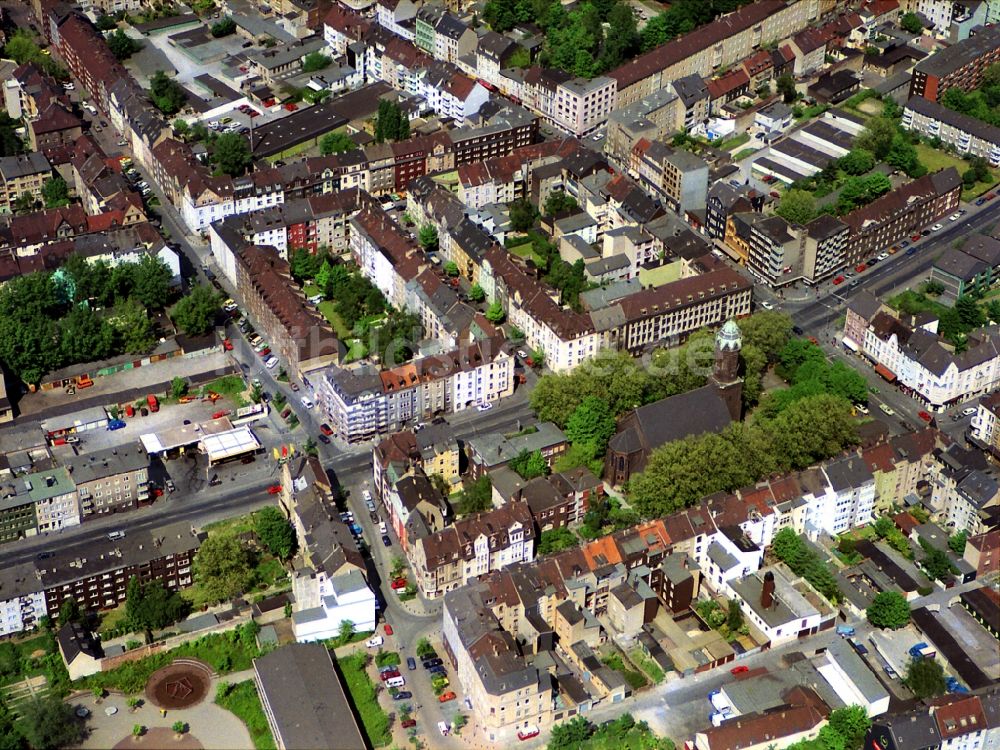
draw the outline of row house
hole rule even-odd
[[[105,114],[110,113],[110,90],[115,82],[122,80],[134,81],[129,73],[115,58],[100,32],[84,16],[72,11],[58,25],[58,39],[52,39],[57,51],[73,76],[90,94],[96,107]],[[120,128],[119,132],[127,132]]]
[[[474,579],[513,564],[533,561],[535,533],[530,511],[526,503],[515,502],[490,511],[463,518],[451,526],[416,541],[408,555],[417,587],[428,600],[438,598]]]
[[[597,503],[602,501],[605,493],[602,482],[589,470],[581,467],[567,472],[559,472],[543,477],[538,477],[523,483],[519,481],[509,497],[502,497],[498,485],[493,484],[494,505],[499,499],[503,502],[523,501],[527,503],[539,532],[577,525],[582,522],[591,505],[592,500]]]
[[[971,420],[970,431],[972,440],[994,456],[1000,458],[1000,390],[981,399],[977,407],[977,411]]]
[[[452,522],[452,513],[446,498],[427,476],[421,473],[415,473],[393,482],[383,500],[387,514],[387,522],[393,529],[405,554],[413,549],[419,540],[443,530]]]
[[[406,430],[394,433],[373,447],[373,487],[375,495],[384,502],[393,484],[405,477],[422,474],[428,477],[439,475],[450,485],[456,485],[460,480],[459,468],[461,452],[457,441],[445,425],[431,425],[415,432]]]
[[[843,216],[841,220],[851,228],[846,265],[855,265],[897,243],[926,226],[957,210],[961,194],[962,180],[955,168],[949,168],[921,177],[882,196],[871,203]]]
[[[16,201],[26,194],[37,200],[41,200],[41,189],[52,173],[51,165],[42,153],[31,152],[27,154],[0,157],[0,213],[12,213]]]
[[[124,446],[73,456],[65,461],[65,466],[76,487],[79,498],[81,515],[85,518],[90,515],[100,515],[132,510],[149,501],[149,457],[145,452],[134,446]]]
[[[901,123],[903,128],[916,132],[929,139],[938,138],[943,143],[953,148],[961,154],[980,157],[987,160],[992,167],[1000,166],[1000,128],[980,120],[950,109],[923,97],[914,97],[908,101],[905,107]]]
[[[32,121],[53,104],[60,104],[67,108],[71,108],[71,102],[68,94],[55,79],[45,73],[34,63],[29,62],[17,66],[3,85],[4,103],[8,116],[14,119]]]
[[[472,210],[494,204],[506,204],[530,195],[533,173],[536,168],[553,163],[572,154],[580,145],[573,139],[564,142],[552,141],[518,147],[508,154],[463,164],[458,167],[458,198]]]
[[[307,303],[303,294],[293,282],[288,263],[271,247],[246,246],[237,238],[232,250],[235,296],[240,305],[257,324],[257,329],[267,340],[273,352],[286,363],[288,370],[307,382],[309,373],[339,361],[342,345],[324,318]]]
[[[362,41],[371,26],[371,21],[363,16],[340,4],[333,4],[323,22],[323,34],[326,45],[332,49],[337,56],[345,56],[351,44]]]
[[[660,141],[651,141],[641,137],[631,149],[627,165],[628,173],[649,192],[657,196],[676,213],[684,217],[688,212],[704,210],[706,206],[709,169],[707,163],[687,150],[673,149]]]
[[[458,412],[482,403],[493,403],[514,393],[514,358],[502,348],[502,339],[491,339],[465,345],[441,355],[425,357],[404,365],[380,372],[370,368],[347,370],[329,368],[317,378],[317,400],[334,432],[347,442],[360,442],[401,429],[405,423],[428,419],[436,415]]]
[[[965,400],[991,392],[1000,386],[1000,333],[995,326],[970,333],[967,348],[961,353],[954,351],[937,333],[937,318],[922,320],[912,327],[885,310],[876,311],[868,324],[859,351],[874,364],[876,371],[889,382],[897,382],[930,409],[936,411]]]
[[[628,105],[666,86],[668,82],[693,74],[705,78],[722,69],[735,65],[766,45],[787,39],[801,30],[818,17],[818,3],[808,0],[787,3],[782,0],[764,0],[746,5],[711,22],[624,63],[607,75],[617,80],[618,105]]]
[[[168,591],[180,591],[193,583],[192,561],[204,538],[204,534],[196,534],[188,523],[179,522],[147,530],[130,530],[123,538],[107,539],[100,537],[55,552],[53,556],[36,564],[40,588],[45,598],[45,614],[55,620],[64,601],[74,599],[82,612],[93,612],[114,608],[125,601],[129,581],[135,576],[142,584],[161,583]]]
[[[415,21],[421,2],[414,3],[410,0],[377,0],[375,12],[375,18],[378,24],[397,36],[412,42],[415,34]]]

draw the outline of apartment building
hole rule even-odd
[[[149,499],[149,456],[137,446],[128,445],[74,456],[65,461],[65,467],[74,482],[79,496],[80,509],[82,517],[132,510]]]
[[[977,411],[970,424],[971,436],[975,442],[996,457],[1000,458],[1000,391],[989,395],[981,399],[977,407]]]
[[[407,551],[417,587],[427,599],[435,599],[479,577],[516,563],[529,562],[534,559],[535,531],[528,503],[515,502],[490,511],[462,518],[450,526],[420,539]]]
[[[887,311],[876,312],[868,325],[860,350],[875,366],[880,375],[909,389],[910,395],[925,404],[930,410],[937,411],[959,402],[990,392],[1000,386],[1000,333],[995,326],[970,333],[967,349],[958,354],[937,333],[937,319],[929,319],[916,326],[908,325]]]
[[[986,160],[994,167],[1000,166],[1000,128],[977,119],[942,106],[936,102],[922,97],[914,97],[906,103],[901,124],[905,129],[914,131],[929,139],[938,138],[943,143],[955,149],[958,153],[981,157]]]
[[[608,118],[604,150],[612,158],[625,163],[634,144],[642,138],[652,141],[664,140],[680,130],[684,129],[684,106],[679,96],[675,93],[672,87],[653,93],[628,106],[615,109]]]
[[[728,216],[724,241],[738,260],[749,268],[757,278],[775,287],[802,280],[815,283],[831,276],[845,265],[849,241],[849,227],[837,218],[823,214],[804,226],[792,225],[779,216],[766,216],[760,213],[744,212]]]
[[[235,270],[235,294],[242,307],[257,324],[257,329],[268,341],[271,349],[289,371],[308,381],[308,374],[339,360],[341,344],[326,321],[306,301],[303,294],[292,281],[288,264],[270,247],[244,246],[238,243],[233,254]]]
[[[542,117],[560,130],[579,137],[589,133],[605,122],[616,105],[617,82],[613,78],[599,76],[589,80],[581,78],[570,78],[561,72],[548,69],[532,68],[525,75],[524,101],[538,111]]]
[[[789,38],[818,17],[818,3],[808,0],[785,2],[781,0],[764,0],[748,4],[701,27],[668,42],[625,63],[608,74],[617,81],[618,105],[625,106],[666,87],[667,83],[692,74],[706,79],[721,69],[734,65],[765,45]]]
[[[192,582],[191,563],[205,535],[193,532],[189,524],[176,522],[158,528],[129,531],[127,535],[113,539],[100,537],[56,551],[44,561],[36,561],[38,588],[45,596],[45,613],[55,620],[63,601],[74,598],[82,611],[98,611],[115,607],[125,601],[128,582],[135,575],[143,584],[157,581],[173,592],[190,586]]]
[[[658,197],[677,214],[684,216],[691,211],[704,210],[706,206],[709,170],[707,162],[684,149],[673,149],[662,142],[641,138],[632,147],[627,162],[627,172],[648,192]]]
[[[32,152],[24,155],[0,157],[0,213],[12,214],[16,201],[22,196],[26,194],[37,200],[41,201],[41,189],[44,183],[51,175],[52,170],[49,162],[42,153]]]
[[[961,177],[953,167],[921,177],[886,194],[867,205],[857,209],[840,219],[851,228],[846,265],[855,265],[897,243],[926,226],[951,213],[957,209],[961,193]]]
[[[920,97],[936,102],[948,88],[956,87],[969,91],[980,86],[985,69],[1000,61],[1000,27],[978,28],[976,34],[922,60],[914,67],[909,90],[909,98]]]
[[[368,366],[351,370],[328,368],[316,377],[318,402],[335,434],[349,442],[359,442],[401,429],[405,422],[430,418],[435,415],[458,412],[485,403],[492,403],[513,393],[514,375],[514,359],[503,347],[502,339],[488,339],[461,346],[441,355],[425,357],[381,372]]]
[[[903,713],[888,714],[874,719],[865,739],[864,750],[908,750],[921,747],[972,750],[986,750],[1000,738],[1000,722],[996,709],[1000,696],[996,685],[972,695],[958,693],[946,695],[933,700],[930,706],[922,706]]]

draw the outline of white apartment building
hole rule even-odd
[[[375,595],[369,587],[360,571],[352,570],[323,580],[320,586],[319,606],[294,612],[292,616],[293,631],[298,642],[307,642],[323,640],[338,636],[341,621],[353,622],[355,631],[361,633],[374,631],[378,606]]]
[[[34,564],[29,562],[6,567],[0,573],[0,587],[5,598],[0,603],[0,636],[15,634],[35,627],[39,618],[47,614],[46,601]]]

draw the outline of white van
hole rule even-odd
[[[389,688],[401,688],[405,686],[405,678],[401,676],[388,679],[385,684]]]
[[[379,522],[379,533],[382,534],[386,534],[387,532],[387,527],[386,522],[383,520]]]

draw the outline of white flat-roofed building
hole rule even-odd
[[[209,467],[244,456],[254,454],[260,451],[261,444],[249,427],[244,426],[227,431],[203,436],[200,446],[209,459]]]

